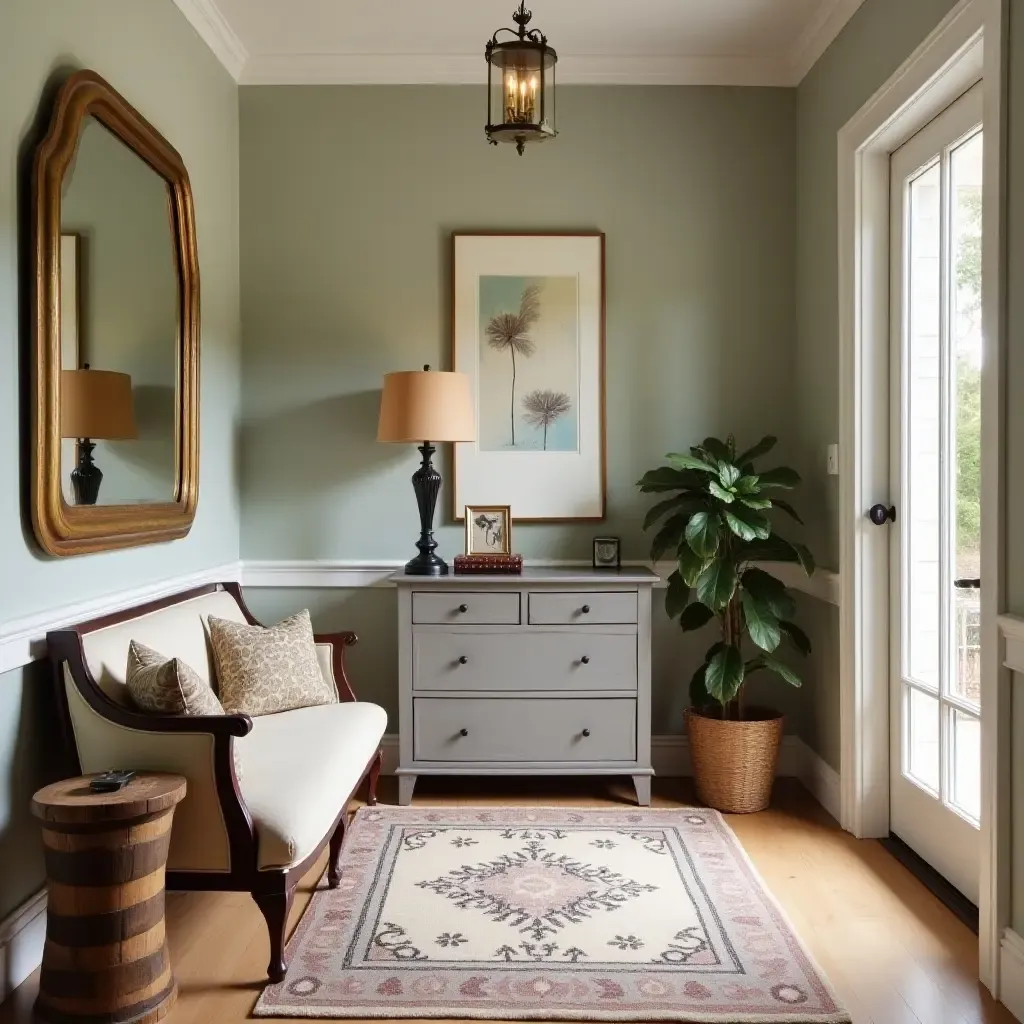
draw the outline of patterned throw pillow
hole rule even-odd
[[[256,716],[336,702],[337,695],[324,678],[320,668],[308,609],[304,610],[269,628],[209,616],[209,624],[221,702],[228,713],[240,712]]]
[[[179,658],[168,658],[156,651],[132,639],[129,648],[126,678],[127,689],[134,703],[143,711],[159,714],[182,715],[222,715],[224,710],[210,686],[189,666]]]

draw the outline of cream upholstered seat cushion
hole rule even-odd
[[[327,683],[321,670],[308,610],[304,610],[268,628],[209,616],[210,637],[215,659],[220,699],[225,711],[259,716],[328,703],[337,700],[337,694]]]
[[[254,719],[252,733],[234,742],[243,772],[239,785],[257,830],[259,870],[291,867],[306,858],[323,839],[380,743],[388,721],[384,709],[367,702],[346,702],[298,709]]]
[[[133,701],[141,710],[156,714],[185,715],[223,715],[224,711],[209,683],[200,678],[194,669],[177,657],[170,658],[132,639],[129,646],[126,676],[126,686]]]

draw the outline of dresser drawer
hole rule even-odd
[[[412,619],[414,624],[520,624],[520,596],[518,592],[509,593],[453,592],[413,592],[412,597]]]
[[[562,592],[558,593],[532,592],[528,594],[530,624],[555,625],[623,624],[636,623],[638,608],[636,592],[610,592],[606,593]]]
[[[629,634],[547,632],[537,631],[511,633],[423,632],[415,634],[413,642],[413,687],[415,691],[459,690],[510,691],[637,690],[637,637]]]
[[[417,761],[546,762],[636,761],[636,700],[627,699],[519,699],[485,698],[455,699],[419,698],[414,700],[414,756]]]

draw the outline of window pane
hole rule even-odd
[[[906,773],[932,791],[938,793],[940,786],[939,720],[939,703],[937,699],[913,688],[905,688],[906,696],[905,709],[907,742],[906,751]]]
[[[907,330],[906,387],[907,409],[904,500],[906,508],[905,528],[902,532],[906,549],[904,591],[906,598],[906,677],[937,690],[940,678],[940,632],[941,610],[940,575],[941,553],[940,509],[941,464],[941,367],[940,350],[941,288],[941,172],[938,163],[910,182],[907,251]]]
[[[981,313],[982,170],[983,135],[979,132],[951,153],[953,277],[952,357],[951,361],[954,441],[954,538],[955,579],[967,580],[980,578],[980,468],[981,418],[980,413],[982,346]],[[951,692],[980,706],[980,591],[958,587],[955,592]]]
[[[980,751],[981,735],[980,721],[972,716],[953,710],[951,718],[952,731],[951,742],[951,802],[974,821],[980,820],[980,804],[981,796],[980,773],[981,755]]]

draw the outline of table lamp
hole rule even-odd
[[[61,438],[78,440],[77,465],[70,474],[76,505],[92,505],[96,503],[103,475],[92,459],[95,440],[112,440],[135,439],[137,435],[133,409],[131,379],[129,375],[110,371],[93,370],[87,365],[81,370],[61,370]]]
[[[401,443],[420,442],[418,449],[422,456],[422,464],[412,478],[420,519],[421,533],[417,545],[420,553],[407,563],[405,570],[409,575],[444,576],[449,572],[447,563],[434,553],[437,546],[432,531],[434,513],[442,477],[432,465],[431,458],[435,451],[432,441],[472,441],[476,439],[475,418],[468,377],[462,373],[431,371],[428,364],[422,371],[404,371],[385,374],[377,438],[378,442]]]

